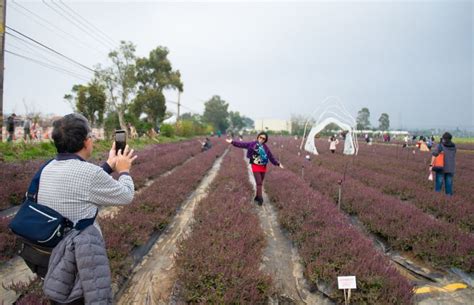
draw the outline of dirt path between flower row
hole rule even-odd
[[[134,304],[146,305],[155,304],[168,304],[176,281],[177,272],[175,266],[175,256],[179,242],[188,236],[190,232],[190,226],[193,221],[193,214],[195,209],[201,200],[207,196],[208,188],[215,178],[221,166],[222,161],[228,150],[216,160],[213,166],[208,172],[197,188],[184,203],[173,221],[163,233],[147,255],[143,259],[140,265],[137,266],[128,280],[126,286],[117,296],[117,304],[129,305]]]
[[[284,234],[279,224],[277,212],[264,190],[263,194],[264,202],[262,206],[256,206],[262,229],[266,237],[267,246],[264,251],[261,269],[266,273],[271,276],[276,293],[269,301],[270,304],[298,304],[325,305],[334,303],[321,293],[317,292],[311,292],[308,283],[303,275],[303,267],[297,249],[293,246],[291,242]],[[248,177],[255,189],[255,182],[249,165]]]

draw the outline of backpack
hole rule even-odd
[[[49,260],[52,250],[63,238],[72,229],[82,230],[94,223],[98,210],[96,212],[95,216],[91,218],[79,220],[75,226],[72,221],[62,215],[50,207],[37,203],[37,198],[39,187],[39,182],[42,171],[52,160],[49,160],[40,168],[33,178],[31,182],[23,202],[20,208],[9,224],[9,228],[15,235],[19,236],[23,244],[19,254],[25,261],[32,271],[43,277],[46,275]]]
[[[438,156],[435,157],[432,168],[433,171],[439,172],[443,171],[444,167],[445,160],[444,159],[444,153],[443,149],[442,144],[439,144],[438,148],[439,152]]]

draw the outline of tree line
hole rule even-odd
[[[378,120],[379,124],[378,127],[373,127],[370,122],[370,112],[368,108],[365,107],[358,111],[358,115],[356,119],[356,130],[375,130],[388,131],[390,127],[390,119],[388,113],[382,113]],[[316,121],[312,118],[302,115],[292,115],[290,120],[291,122],[291,126],[292,134],[302,136],[306,127],[307,132],[315,125]],[[329,135],[334,132],[331,131],[341,129],[338,125],[333,123],[329,123],[320,133],[322,135]]]
[[[211,97],[205,104],[205,110],[203,115],[195,113],[184,113],[175,126],[168,126],[162,122],[173,115],[167,110],[164,90],[175,90],[181,93],[184,87],[179,70],[174,70],[168,56],[170,51],[165,47],[159,46],[152,50],[147,57],[136,57],[136,46],[131,42],[121,41],[119,47],[108,54],[111,63],[107,66],[97,65],[95,68],[96,72],[93,79],[86,84],[76,84],[72,86],[71,92],[65,95],[64,99],[70,104],[74,111],[82,114],[95,126],[104,127],[107,132],[117,128],[128,130],[130,125],[134,126],[138,133],[144,133],[151,129],[156,129],[161,125],[167,135],[179,134],[185,136],[207,133],[213,131],[225,132],[229,130],[236,131],[253,127],[253,121],[249,118],[242,115],[237,111],[229,111],[229,104],[218,95]]]
[[[377,129],[381,131],[388,131],[390,127],[390,119],[388,114],[386,113],[382,113],[379,118],[378,120],[379,124],[377,128],[372,127],[370,121],[370,113],[369,108],[365,107],[358,111],[358,115],[356,119],[356,123],[357,123],[356,129],[359,130]]]

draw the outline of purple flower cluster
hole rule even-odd
[[[8,226],[10,219],[5,217],[1,217],[0,220],[0,264],[1,264],[15,255],[17,248],[15,247],[16,241],[16,236],[9,231]]]
[[[101,219],[100,223],[106,243],[113,277],[118,280],[128,277],[132,264],[131,252],[134,248],[147,242],[151,235],[164,229],[169,223],[182,203],[194,190],[216,159],[216,155],[221,155],[227,146],[222,143],[217,143],[211,150],[197,155],[187,163],[179,167],[169,175],[157,178],[151,185],[136,196],[131,204],[122,208],[117,215]]]
[[[417,257],[430,263],[435,266],[447,267],[456,266],[468,272],[474,271],[474,238],[468,233],[461,231],[456,225],[438,220],[432,217],[413,205],[406,203],[395,197],[384,194],[377,188],[368,187],[361,182],[346,176],[342,192],[342,207],[348,213],[358,217],[370,232],[385,239],[394,249],[410,252]],[[304,178],[313,188],[332,200],[336,202],[338,194],[338,182],[343,175],[317,165],[318,160],[310,163],[290,152],[283,152],[285,163],[289,169],[297,173],[301,173],[301,166],[305,164],[304,173]]]
[[[20,305],[45,305],[50,304],[49,300],[45,296],[42,289],[43,283],[42,279],[38,277],[35,277],[26,281],[22,281],[14,283],[7,284],[5,287],[6,289],[14,291],[19,297],[15,304]]]
[[[266,186],[267,192],[278,210],[280,224],[288,231],[292,240],[299,249],[305,268],[305,275],[313,285],[318,286],[324,284],[330,287],[331,297],[339,302],[343,302],[343,296],[337,289],[337,276],[353,275],[357,277],[357,289],[353,294],[352,299],[355,304],[411,304],[412,294],[412,288],[406,279],[402,277],[383,255],[375,250],[371,241],[349,224],[348,220],[327,197],[315,191],[303,180],[294,173],[276,169],[268,175]],[[285,157],[286,165],[290,164],[289,159]]]
[[[30,182],[33,175],[44,161],[40,160],[36,160],[32,161],[27,161],[12,163],[6,163],[4,162],[0,163],[0,210],[8,208],[14,205],[20,204]]]
[[[265,237],[250,203],[252,199],[253,190],[247,178],[246,166],[240,150],[231,150],[224,160],[220,171],[210,187],[208,196],[201,201],[195,212],[192,233],[180,246],[177,262],[179,273],[179,280],[183,286],[182,296],[187,303],[233,304],[264,304],[270,293],[271,282],[270,278],[262,273],[259,269],[265,244]]]

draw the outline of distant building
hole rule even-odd
[[[269,119],[259,119],[255,120],[255,129],[258,131],[265,131],[282,132],[282,131],[286,132],[291,133],[291,121],[287,120]]]

